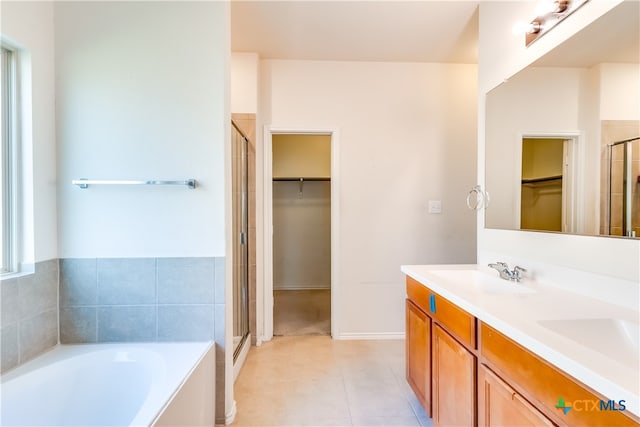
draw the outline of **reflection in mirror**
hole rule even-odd
[[[608,202],[605,220],[607,234],[612,235],[632,237],[640,237],[640,137],[637,137],[615,142],[608,145],[608,183],[606,197]]]
[[[563,190],[563,166],[565,162],[565,142],[569,141],[561,138],[530,138],[524,137],[522,143],[521,215],[521,228],[527,230],[566,231],[567,227],[563,225],[563,214],[567,212],[562,206],[567,202],[566,194]]]
[[[486,188],[492,197],[492,204],[486,209],[485,224],[486,228],[539,230],[580,234],[640,237],[640,140],[615,145],[620,141],[640,137],[640,1],[625,1],[547,54],[487,94],[486,103]]]

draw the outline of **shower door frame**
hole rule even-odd
[[[639,140],[640,137],[634,137],[623,140],[614,142],[607,145],[608,153],[608,183],[607,228],[607,232],[611,237],[612,220],[611,215],[612,207],[613,165],[613,149],[618,146],[623,145],[623,185],[622,208],[622,237],[632,237],[633,229],[632,214],[633,210],[632,201],[633,188],[634,182],[632,172],[633,153],[632,146],[632,142]]]
[[[240,300],[243,332],[238,343],[233,342],[233,360],[235,365],[248,339],[250,342],[249,285],[249,208],[248,204],[249,188],[248,151],[249,139],[235,122],[231,120],[233,136],[233,128],[241,138],[240,158],[241,166],[241,181],[240,215],[241,219],[240,230],[233,228],[233,245],[232,252],[236,255],[236,245],[239,245],[242,256],[242,261],[238,267],[238,260],[234,259],[232,275],[233,289],[233,320],[232,335],[235,341],[235,329],[237,320],[236,315],[236,294],[237,280],[242,280]],[[236,148],[232,146],[232,181],[237,175],[234,169],[238,165],[234,158],[233,153]],[[234,208],[233,215],[235,224],[237,212]],[[238,268],[242,269],[241,276],[237,277]],[[236,201],[234,193],[232,198],[235,209]],[[238,143],[234,138],[232,144]]]
[[[258,271],[258,277],[262,277],[262,287],[258,283],[256,287],[256,309],[257,329],[256,346],[273,338],[273,208],[272,185],[273,176],[272,169],[272,134],[292,134],[329,135],[331,139],[331,239],[331,336],[334,340],[340,337],[339,320],[337,316],[340,296],[339,275],[339,184],[339,130],[335,128],[307,128],[285,127],[265,125],[263,135],[263,171],[262,175],[263,183],[263,214],[262,233],[257,229],[257,235],[262,237],[262,244],[257,243],[258,252],[262,248],[261,254],[257,252],[257,258],[262,261],[257,267]]]

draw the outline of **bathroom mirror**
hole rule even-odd
[[[492,199],[486,210],[485,223],[486,228],[545,231],[590,235],[640,237],[640,138],[640,109],[640,1],[625,1],[547,54],[489,92],[486,99],[486,175],[485,187]]]

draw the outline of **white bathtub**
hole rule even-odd
[[[0,418],[2,426],[117,426],[214,425],[215,389],[215,344],[208,342],[200,343],[99,344],[61,345],[2,376],[0,388]]]

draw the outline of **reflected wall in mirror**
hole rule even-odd
[[[485,224],[486,228],[540,230],[579,234],[640,237],[640,140],[614,145],[620,141],[640,137],[640,1],[625,1],[547,54],[488,93],[486,100],[486,188],[493,200],[486,211]],[[549,167],[550,156],[560,156],[560,144],[562,148],[562,166],[554,171],[539,170],[540,164]],[[555,148],[543,147],[550,140],[556,141]]]

